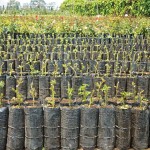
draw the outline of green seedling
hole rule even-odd
[[[125,102],[131,95],[132,97],[132,93],[131,92],[127,92],[123,91],[125,92],[121,92],[121,100],[123,103],[123,108],[126,108]]]
[[[70,66],[74,73],[74,76],[77,76],[77,71],[79,70],[77,62],[76,64],[75,62],[74,66]]]
[[[3,72],[3,68],[2,70],[4,63],[2,61],[2,64],[0,66],[0,76],[1,76]]]
[[[31,87],[30,93],[32,97],[33,103],[33,107],[35,104],[35,98],[37,95],[36,89],[35,88],[33,84],[33,82],[32,82],[30,87]]]
[[[114,85],[115,89],[115,97],[117,97],[119,92],[119,80],[116,85],[115,87]]]
[[[10,63],[9,66],[10,69],[9,72],[10,77],[12,74],[13,72],[14,74],[13,63]]]
[[[98,71],[98,63],[97,60],[95,66],[94,64],[95,74],[99,75],[97,74],[99,74]]]
[[[102,89],[102,90],[104,94],[104,105],[106,106],[108,103],[108,95],[109,89],[112,87],[105,85],[107,84],[105,84]]]
[[[89,106],[90,108],[93,103],[93,99],[95,90],[92,90],[90,98]]]
[[[110,75],[110,71],[111,67],[109,64],[105,64],[106,70],[106,76],[108,77]]]
[[[81,65],[81,70],[80,71],[82,75],[85,68],[84,64],[82,62]]]
[[[56,80],[52,80],[50,83],[50,87],[51,97],[52,99],[47,102],[52,105],[53,109],[55,106],[55,94],[56,94],[55,90]]]
[[[20,70],[20,74],[22,78],[23,72],[23,65],[19,65],[18,67]]]
[[[67,76],[67,72],[70,65],[71,67],[71,63],[66,63],[68,64],[64,64],[62,65],[64,69],[64,73],[66,77]]]
[[[52,74],[55,78],[57,74],[58,76],[58,65],[56,61],[54,64],[54,72],[53,70]]]
[[[136,95],[136,86],[135,82],[132,82],[133,92],[133,97],[137,96]]]
[[[81,86],[80,87],[78,90],[78,96],[79,94],[82,98],[82,102],[86,102],[87,98],[87,97],[92,93],[86,90],[86,89],[88,85],[86,84],[84,84]]]
[[[103,84],[107,81],[103,78],[101,78],[102,81],[101,82],[97,82],[96,85],[97,97],[100,99],[98,100],[102,100],[102,99],[101,93],[102,89]]]
[[[12,100],[13,100],[17,103],[20,108],[21,104],[22,102],[23,104],[23,96],[20,92],[19,90],[20,86],[23,82],[22,78],[18,78],[20,79],[17,81],[16,89],[13,88],[12,90],[16,93],[16,97],[13,97]]]
[[[47,73],[47,65],[48,59],[44,60],[46,61],[42,61],[42,66],[41,71],[42,75],[46,75]]]
[[[71,88],[69,83],[68,82],[68,87],[67,91],[69,102],[69,106],[71,106],[73,93],[73,88]]]
[[[4,94],[3,95],[2,90],[4,87],[4,81],[0,81],[0,92],[1,90],[0,97],[0,107],[2,107],[3,103],[2,102]]]
[[[140,93],[139,91],[135,97],[135,101],[136,101],[140,104],[140,108],[142,108],[142,102],[148,100],[146,99],[145,99],[143,94],[144,90],[143,89]]]
[[[75,61],[77,58],[77,54],[78,50],[76,49],[73,50],[73,51],[75,55]]]

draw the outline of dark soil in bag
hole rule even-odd
[[[126,150],[130,148],[131,136],[131,110],[130,108],[126,109],[116,108],[116,147],[120,149],[121,150]]]
[[[22,79],[22,83],[19,85],[18,89],[20,94],[22,95],[24,100],[26,100],[27,97],[27,77],[26,76],[18,76],[16,77],[16,85],[18,80],[19,80],[20,77]],[[17,85],[16,86],[17,86]]]
[[[99,73],[102,74],[106,73],[106,69],[105,65],[107,64],[106,61],[99,61],[97,62],[98,64],[97,68]]]
[[[134,92],[137,93],[137,78],[136,77],[127,77],[127,92],[131,92],[132,94]],[[134,88],[132,84],[134,83],[135,84],[135,89]],[[135,90],[135,91],[134,91]]]
[[[82,84],[83,82],[82,76],[73,76],[72,79],[72,88],[74,89],[73,94],[73,98],[78,98],[78,90]]]
[[[110,106],[108,107],[103,107],[99,108],[99,113],[98,130],[97,147],[102,149],[105,150],[113,150],[115,146],[115,108]]]
[[[26,107],[25,110],[25,149],[28,150],[42,150],[43,146],[43,108],[41,107]]]
[[[48,76],[39,76],[39,97],[40,101],[42,101],[43,102],[45,98],[49,96],[50,91],[49,86],[50,88],[50,77]]]
[[[80,109],[78,108],[71,108],[63,107],[61,110],[61,149],[64,150],[77,150],[79,146],[79,135],[80,119]]]
[[[106,77],[103,79],[107,80],[105,82],[106,85],[110,87],[110,88],[108,92],[108,97],[112,98],[113,96],[114,98],[115,92],[115,87],[114,89],[115,83],[115,78],[113,77]]]
[[[80,129],[80,147],[84,149],[89,150],[96,148],[97,139],[98,123],[98,108],[93,108],[83,107],[81,108],[81,112]]]
[[[12,89],[14,89],[12,88],[16,89],[16,78],[12,76],[6,76],[6,97],[7,99],[11,99],[11,98],[15,97],[16,94],[15,93]]]
[[[149,81],[148,83],[149,79],[150,78],[142,76],[138,76],[137,81],[137,91],[138,93],[143,91],[143,95],[147,98],[148,94],[148,87]]]
[[[47,66],[47,70],[49,74],[53,74],[52,73],[54,70],[54,61],[50,61],[49,59]]]
[[[91,91],[93,88],[93,84],[92,80],[93,82],[92,76],[83,76],[82,80],[83,82],[83,84],[87,84],[87,88],[86,89],[87,91]]]
[[[9,112],[7,107],[3,107],[1,108],[0,109],[0,150],[6,150],[7,138],[8,123],[8,116]]]
[[[60,148],[60,129],[61,117],[60,108],[54,108],[44,107],[44,146],[46,150],[54,149],[55,150],[59,150]]]
[[[147,109],[141,110],[138,108],[136,108],[132,110],[132,148],[139,150],[140,149],[144,149],[148,148],[149,132],[149,111]]]
[[[9,110],[9,113],[8,128],[7,145],[7,150],[14,150],[12,149],[19,150],[23,150],[25,145],[24,146],[25,136],[25,127],[24,129],[25,125],[24,114],[24,109],[22,108],[12,108],[12,106]]]
[[[62,76],[61,79],[61,98],[68,98],[68,93],[67,95],[68,91],[67,92],[68,89],[68,83],[70,85],[70,89],[72,85],[71,84],[71,76]]]

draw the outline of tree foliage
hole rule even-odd
[[[121,16],[126,14],[134,16],[150,16],[150,1],[146,0],[65,0],[60,7],[62,11],[67,11],[70,13],[72,13],[82,15],[114,15]]]

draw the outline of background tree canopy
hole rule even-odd
[[[60,7],[62,11],[68,11],[66,12],[82,15],[114,15],[121,16],[126,14],[134,16],[150,16],[150,1],[148,0],[65,0]]]

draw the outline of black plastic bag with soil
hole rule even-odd
[[[95,107],[91,108],[87,107],[83,107],[81,108],[81,112],[80,129],[80,147],[84,149],[85,150],[90,150],[96,148],[97,143],[97,139],[98,125],[98,108]]]
[[[50,88],[49,90],[50,86],[50,77],[48,76],[39,76],[39,98],[41,102],[44,102],[44,99],[49,96],[50,92]]]
[[[60,150],[60,133],[61,117],[60,108],[56,108],[44,107],[44,148],[47,150],[53,149],[54,150]]]
[[[137,78],[136,77],[127,77],[127,92],[135,93],[134,92],[137,93]],[[135,89],[134,88],[132,84],[134,83],[135,84]],[[134,91],[135,90],[135,91]]]
[[[23,108],[19,108],[11,107],[9,110],[9,114],[8,127],[7,144],[7,150],[14,150],[12,149],[19,150],[23,150],[25,146],[24,142],[25,140],[25,125],[24,114],[24,110]]]
[[[99,75],[100,74],[104,74],[106,71],[105,64],[106,66],[106,61],[97,61],[98,65],[97,67]]]
[[[19,86],[18,89],[20,94],[22,94],[24,100],[26,100],[27,96],[27,77],[25,76],[16,76],[16,85],[17,87],[17,82],[21,77],[22,82]]]
[[[145,76],[138,76],[137,81],[137,92],[139,93],[143,91],[142,95],[143,94],[147,99],[148,95],[148,87],[149,81],[148,83],[149,79],[149,78]]]
[[[89,91],[91,91],[93,88],[93,84],[92,80],[93,82],[92,76],[83,76],[82,78],[83,84],[87,84],[86,90]]]
[[[131,110],[130,108],[126,109],[116,108],[116,147],[122,150],[126,150],[130,148],[131,136]]]
[[[73,76],[72,79],[72,88],[74,89],[73,94],[73,98],[78,98],[78,90],[82,84],[83,82],[82,76]]]
[[[5,75],[1,75],[0,78],[0,83],[1,81],[4,82],[4,87],[2,88],[0,88],[0,93],[4,94],[3,95],[3,97],[5,97],[6,85],[6,76]]]
[[[43,108],[41,107],[26,107],[25,110],[25,149],[28,150],[42,150],[43,146]]]
[[[16,89],[16,78],[12,76],[6,76],[6,99],[13,99],[11,98],[15,97],[16,94],[15,93],[12,89],[14,89],[12,88]]]
[[[112,98],[113,97],[115,96],[115,90],[114,85],[115,87],[115,78],[113,77],[104,77],[105,81],[105,84],[108,86],[110,86],[110,88],[108,92],[108,97]]]
[[[79,135],[80,119],[80,109],[78,108],[74,108],[62,107],[61,110],[61,149],[64,150],[77,150],[79,146]]]
[[[23,66],[23,71],[25,74],[29,74],[30,70],[31,72],[30,65],[28,63],[28,62],[25,57],[22,62]]]
[[[31,84],[33,81],[33,86],[35,89],[37,96],[35,98],[37,99],[39,96],[39,76],[32,76],[28,75],[27,78],[27,99],[30,99],[28,100],[32,99],[32,97],[30,93],[31,89]]]
[[[140,150],[138,149],[146,149],[148,148],[149,134],[149,111],[146,109],[142,109],[136,108],[132,110],[132,133],[131,131],[132,135],[132,148]]]
[[[95,68],[97,64],[95,63],[97,63],[96,60],[89,60],[89,73],[95,73],[96,69],[97,68]]]
[[[102,149],[105,150],[113,150],[115,146],[115,108],[111,106],[107,106],[109,107],[103,107],[99,108],[99,113],[98,130],[97,147]]]
[[[7,138],[8,124],[8,117],[9,111],[7,107],[3,107],[1,108],[0,109],[0,150],[6,150]]]
[[[50,59],[47,64],[47,70],[49,74],[53,74],[52,73],[54,70],[54,61],[50,61]]]
[[[61,76],[59,76],[53,77],[55,76],[50,76],[50,83],[52,80],[56,80],[56,84],[54,86],[55,94],[55,98],[60,98],[61,96]],[[51,96],[51,93],[50,94]]]
[[[72,84],[71,86],[71,76],[62,76],[61,79],[61,98],[68,98],[68,93],[67,95],[68,91],[67,92],[68,89],[68,83],[71,89]]]

